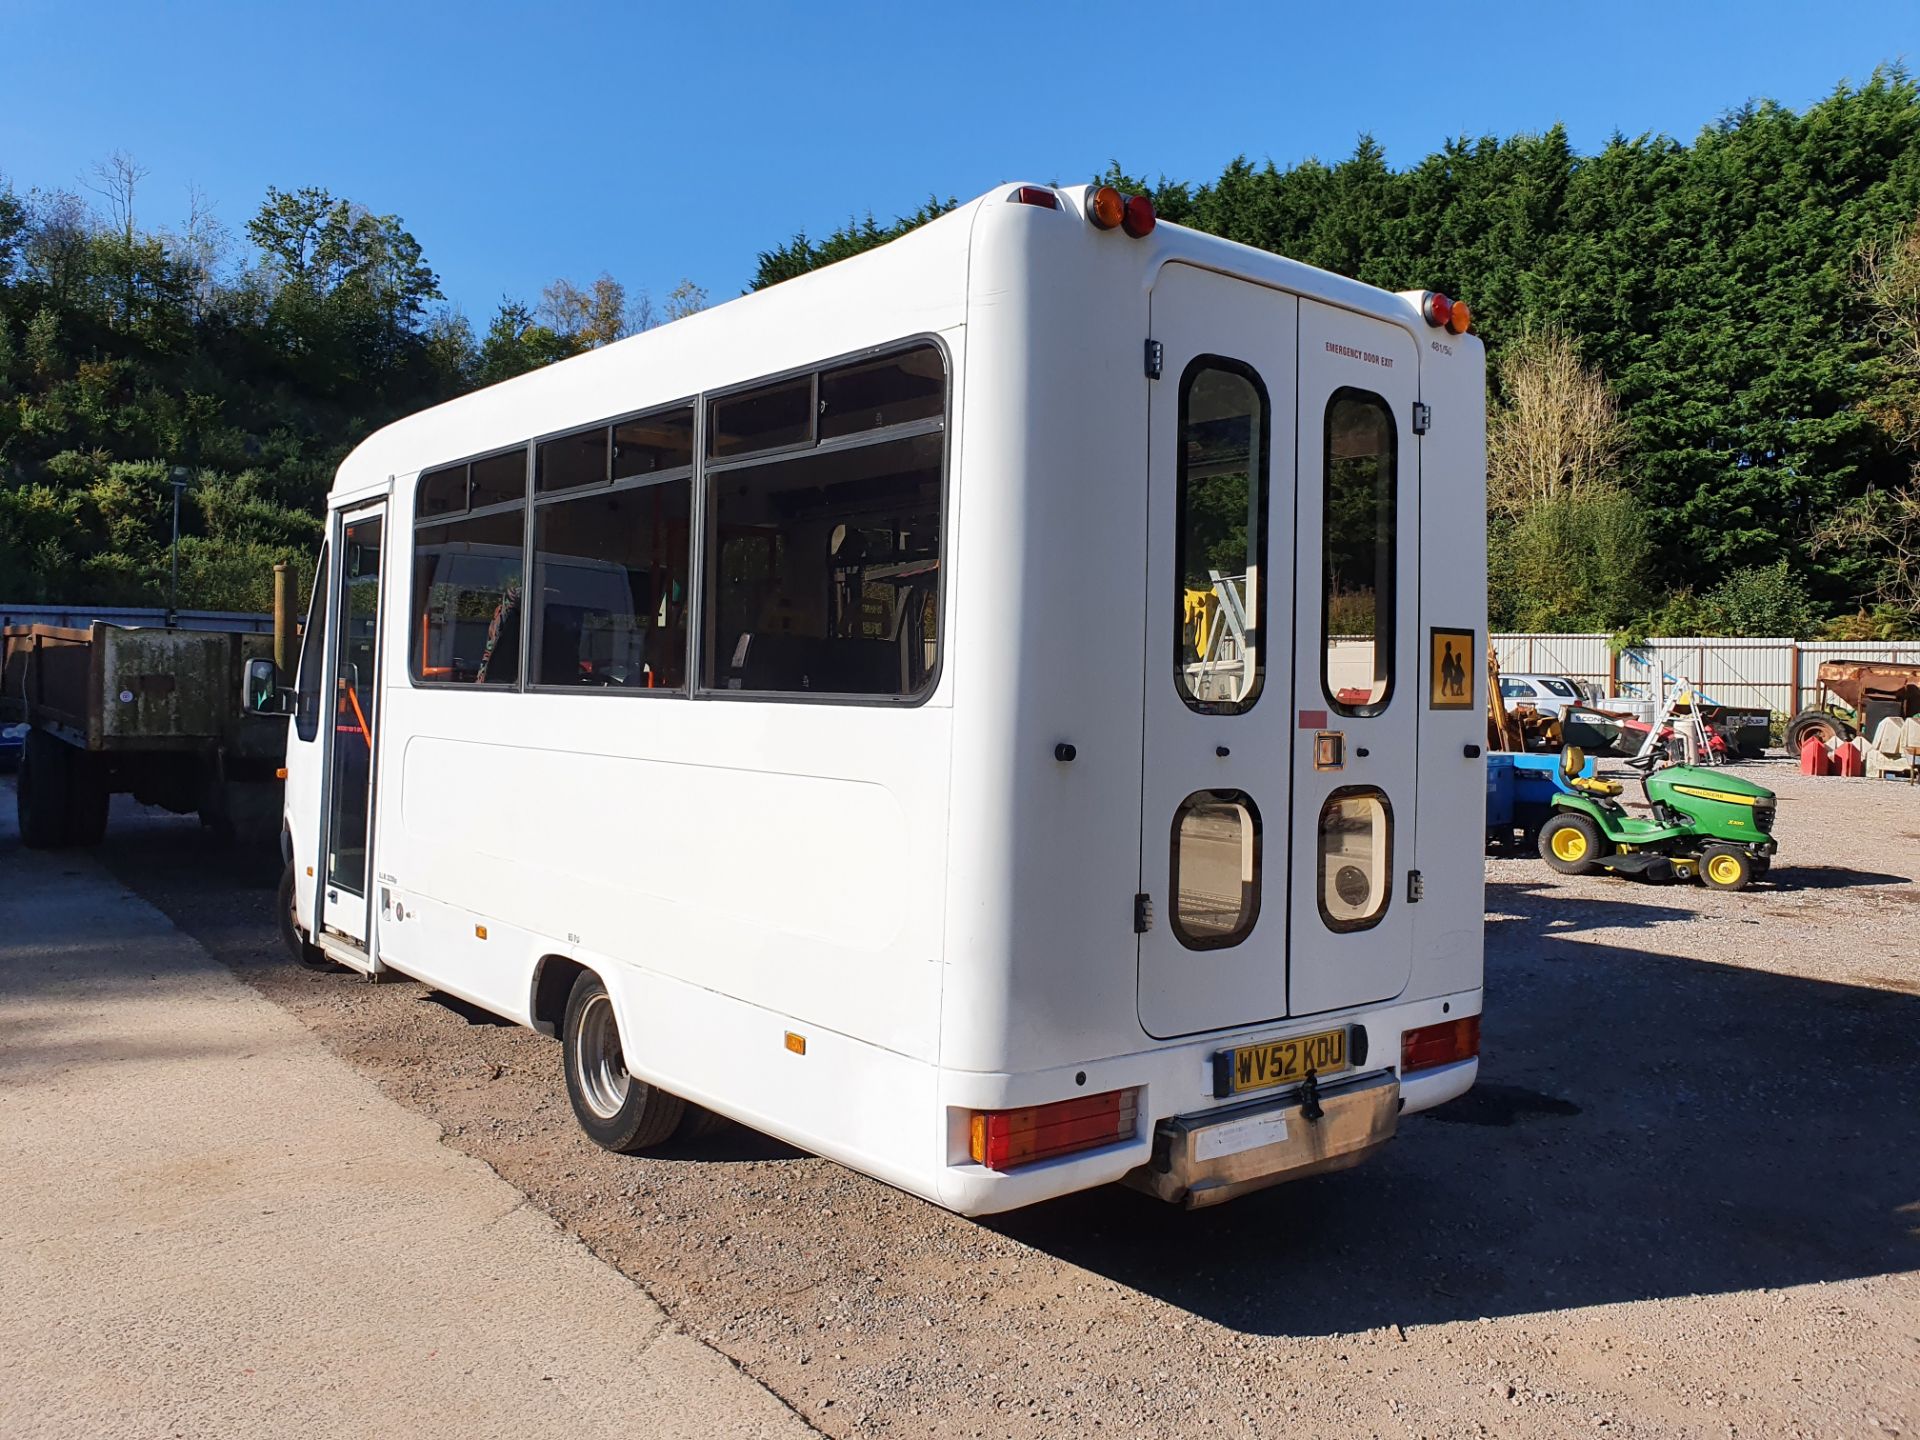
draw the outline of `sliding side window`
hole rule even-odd
[[[942,352],[927,344],[712,402],[706,486],[707,612],[703,623],[702,684],[710,690],[906,700],[927,694],[937,670],[943,536],[946,378]],[[780,453],[731,461],[750,446]],[[798,393],[809,397],[805,411],[791,405]]]

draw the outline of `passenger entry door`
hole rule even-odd
[[[1140,892],[1138,1010],[1143,1029],[1162,1038],[1258,1022],[1286,1014],[1287,924],[1285,892],[1289,791],[1293,426],[1298,301],[1289,295],[1178,263],[1164,268],[1151,291],[1151,337],[1160,346],[1160,378],[1150,380]]]
[[[1418,352],[1411,336],[1396,325],[1302,299],[1299,323],[1297,539],[1293,566],[1295,727],[1291,748],[1294,793],[1289,1013],[1309,1014],[1396,996],[1411,973],[1410,862],[1414,845],[1418,680],[1419,455],[1411,421],[1418,392]],[[1451,657],[1471,682],[1471,654]]]
[[[369,907],[367,903],[379,700],[381,577],[385,508],[383,504],[344,515],[335,538],[329,633],[333,638],[330,701],[322,706],[327,743],[321,922],[324,928],[364,946],[367,940]]]

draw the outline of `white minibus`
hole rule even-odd
[[[304,960],[407,976],[557,1038],[574,1113],[600,1145],[638,1152],[723,1115],[966,1214],[996,1212],[1120,1179],[1192,1207],[1359,1161],[1391,1139],[1401,1118],[1464,1093],[1477,1073],[1482,980],[1485,588],[1483,351],[1466,308],[1431,290],[1394,294],[1154,218],[1150,201],[1103,187],[1005,186],[869,253],[420,413],[374,434],[340,466],[296,678],[256,703],[289,711],[282,929]]]

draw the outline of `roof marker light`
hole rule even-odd
[[[1421,309],[1423,316],[1428,324],[1435,327],[1445,327],[1449,323],[1453,307],[1452,301],[1445,294],[1435,291],[1426,291],[1423,296]]]
[[[1127,204],[1118,190],[1111,186],[1102,185],[1091,189],[1087,192],[1085,206],[1087,219],[1099,230],[1109,230],[1121,225]]]
[[[1122,223],[1125,233],[1132,238],[1142,238],[1152,231],[1156,222],[1156,215],[1151,198],[1143,194],[1127,198],[1124,205]]]
[[[1058,198],[1054,191],[1045,187],[1028,185],[1019,187],[1008,197],[1011,203],[1027,204],[1056,210],[1060,208]]]

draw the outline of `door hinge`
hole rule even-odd
[[[1144,934],[1150,932],[1154,923],[1154,912],[1151,897],[1145,893],[1138,893],[1134,898],[1134,917],[1133,926],[1135,934]]]
[[[1144,353],[1144,368],[1146,377],[1153,380],[1161,378],[1164,360],[1164,347],[1162,343],[1149,337],[1145,342]]]
[[[1414,402],[1412,409],[1412,431],[1417,435],[1423,435],[1429,431],[1431,423],[1431,406],[1424,402]]]
[[[1423,899],[1424,893],[1424,882],[1422,872],[1416,869],[1408,871],[1407,892],[1408,903],[1417,903]]]

